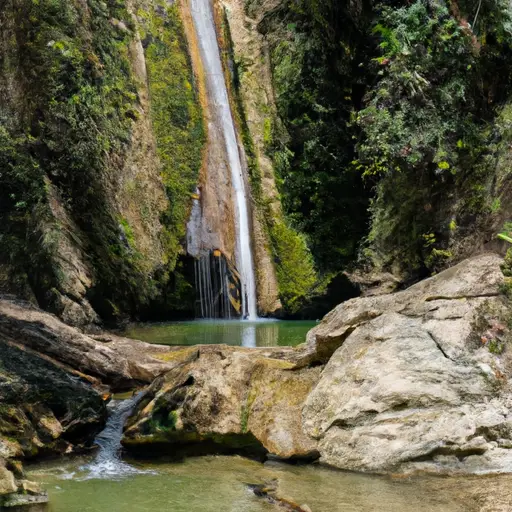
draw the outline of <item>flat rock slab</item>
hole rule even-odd
[[[66,325],[55,316],[45,312],[25,302],[0,298],[0,339],[8,340],[62,364],[70,371],[77,371],[117,390],[130,389],[137,385],[150,383],[156,377],[171,368],[166,362],[154,357],[159,354],[164,354],[172,350],[168,347],[162,347],[111,335],[95,336],[88,336],[76,328]]]

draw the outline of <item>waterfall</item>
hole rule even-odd
[[[251,248],[250,223],[249,217],[248,198],[239,148],[225,80],[217,38],[211,0],[191,0],[191,14],[199,43],[201,58],[207,79],[207,84],[209,99],[209,104],[215,119],[218,119],[224,140],[231,176],[232,187],[235,196],[236,212],[235,222],[237,235],[236,248],[237,267],[240,274],[242,307],[242,317],[250,319],[257,319],[257,303],[253,256]]]
[[[150,471],[140,470],[121,460],[121,441],[124,424],[136,406],[146,393],[142,392],[129,399],[123,400],[113,400],[108,404],[109,416],[105,428],[95,439],[95,443],[99,448],[94,461],[80,468],[88,473],[83,479],[112,479],[142,473],[154,473]]]
[[[224,257],[210,253],[200,258],[195,260],[195,286],[199,299],[198,301],[196,315],[202,318],[223,318],[230,319],[232,316],[232,311],[236,311],[232,306],[229,298],[233,296],[231,289],[237,289],[235,285],[231,286],[230,275],[230,271]]]

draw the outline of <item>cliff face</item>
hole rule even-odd
[[[273,145],[276,132],[286,139],[288,135],[284,128],[276,106],[275,87],[271,57],[273,38],[279,38],[279,28],[273,34],[264,34],[261,28],[267,18],[275,19],[276,13],[286,5],[280,0],[273,0],[254,3],[235,0],[222,1],[224,36],[224,46],[227,52],[226,61],[230,73],[234,110],[241,138],[245,149],[253,201],[253,228],[254,248],[257,271],[258,299],[260,310],[272,312],[282,307],[284,314],[297,314],[323,288],[312,257],[304,236],[295,229],[280,205],[283,197],[279,185],[283,178],[279,174],[279,163],[274,157]]]
[[[512,18],[509,2],[498,1],[494,7],[484,2],[400,2],[311,0],[251,0],[244,3],[244,16],[238,16],[234,1],[225,2],[231,9],[233,39],[238,43],[242,87],[249,106],[258,104],[256,118],[247,107],[249,126],[254,134],[253,120],[265,118],[266,128],[262,137],[252,135],[256,145],[272,157],[285,211],[306,236],[320,272],[331,275],[358,264],[376,282],[390,272],[401,285],[428,276],[494,244],[493,239],[511,217],[510,204],[510,25]],[[251,32],[257,30],[267,52],[257,61],[251,57],[259,53],[251,48]],[[263,89],[270,90],[270,104],[255,99]],[[268,74],[273,87],[264,87]],[[269,63],[270,74],[264,68]]]
[[[213,249],[219,249],[231,260],[235,251],[234,205],[222,138],[212,122],[206,80],[197,55],[197,42],[187,13],[188,3],[172,4],[161,0],[96,1],[41,1],[37,5],[25,0],[12,0],[3,5],[0,15],[0,161],[2,168],[0,198],[0,293],[16,293],[54,312],[70,324],[83,326],[140,314],[150,305],[165,311],[193,308],[193,280],[184,269],[180,257],[185,252],[186,227],[198,186],[204,221],[198,234]],[[261,208],[254,202],[254,250],[257,262],[259,307],[264,314],[280,309],[279,293],[267,230],[262,225]],[[271,198],[272,211],[280,211],[271,165],[263,154],[259,156],[266,198]],[[247,103],[250,117],[256,111],[249,96]],[[222,42],[220,18],[218,39]]]
[[[0,258],[2,291],[20,292],[56,312],[69,323],[84,325],[98,320],[98,314],[109,320],[121,314],[135,314],[146,301],[158,295],[158,283],[166,283],[166,272],[174,270],[185,228],[191,189],[195,184],[199,169],[203,136],[200,112],[181,25],[176,9],[161,2],[38,2],[14,1],[6,3],[0,14],[2,27],[0,74],[2,95],[0,99],[2,179],[1,195],[2,243]]]

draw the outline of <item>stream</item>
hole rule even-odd
[[[89,472],[86,459],[77,459],[31,467],[29,477],[42,483],[50,494],[50,512],[180,512],[255,512],[276,511],[274,507],[254,495],[246,484],[278,480],[280,494],[300,504],[307,504],[313,512],[409,512],[413,511],[436,512],[469,512],[476,509],[475,492],[484,487],[490,489],[501,486],[510,486],[511,480],[506,477],[493,477],[488,479],[419,477],[403,479],[347,473],[314,466],[293,466],[275,462],[259,463],[236,456],[230,457],[213,456],[187,459],[182,462],[151,461],[145,462],[127,460],[123,463],[133,469],[120,468],[120,474]],[[112,466],[119,466],[116,460]]]

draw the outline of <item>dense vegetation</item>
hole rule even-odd
[[[277,276],[280,298],[283,308],[282,314],[286,316],[300,315],[309,304],[325,293],[325,285],[328,280],[320,278],[316,269],[314,259],[306,238],[290,221],[282,212],[281,208],[272,207],[271,201],[265,195],[262,184],[263,177],[253,139],[247,121],[241,83],[244,75],[244,62],[237,60],[235,53],[228,20],[225,15],[224,22],[224,62],[226,69],[230,70],[228,83],[233,97],[235,118],[245,147],[252,197],[256,205],[256,212],[266,233]],[[265,143],[270,145],[272,138],[272,122],[270,116],[265,119],[264,133]]]
[[[264,18],[259,27],[270,43],[280,120],[287,130],[280,132],[277,121],[270,149],[281,177],[285,205],[296,225],[307,234],[319,268],[325,273],[338,271],[356,260],[409,277],[432,272],[463,253],[460,241],[478,225],[483,239],[487,217],[498,216],[502,207],[495,167],[506,144],[508,120],[502,110],[510,95],[511,73],[511,11],[507,2],[490,0],[458,2],[427,1],[337,2],[326,0],[293,0]],[[258,2],[246,2],[249,15]]]
[[[259,27],[269,44],[278,115],[265,112],[264,145],[274,163],[286,216],[271,205],[263,192],[258,161],[246,120],[239,85],[244,63],[235,60],[226,23],[226,69],[232,69],[232,89],[237,119],[246,148],[254,198],[276,265],[281,297],[288,313],[299,313],[332,283],[319,309],[327,309],[346,295],[340,273],[356,265],[392,272],[405,281],[435,272],[488,240],[510,215],[510,144],[512,137],[512,108],[510,101],[512,78],[512,12],[506,0],[357,0],[285,0],[261,17]],[[205,137],[201,111],[178,7],[163,0],[141,1],[136,12],[129,12],[125,1],[8,0],[1,12],[0,72],[0,290],[11,288],[58,312],[59,298],[73,291],[66,283],[66,265],[75,265],[75,252],[85,255],[81,264],[88,269],[86,298],[103,318],[139,314],[150,306],[164,311],[190,307],[193,280],[180,259],[191,197],[197,182]],[[123,168],[135,143],[153,147],[165,194],[164,204],[156,220],[138,200],[137,182],[122,183]],[[141,36],[147,70],[148,112],[144,112],[141,86],[134,71],[133,47]],[[117,201],[118,187],[130,188],[135,217],[125,217]],[[149,140],[134,140],[134,126],[144,116],[150,116]],[[139,238],[137,219],[142,219],[159,240],[145,246]],[[254,16],[267,6],[260,0],[245,0],[247,16]]]
[[[19,97],[2,104],[1,152],[3,175],[0,202],[2,206],[2,228],[1,259],[12,263],[17,275],[27,275],[35,293],[57,288],[60,275],[51,258],[60,237],[59,226],[52,227],[45,224],[52,222],[49,206],[49,191],[51,186],[57,190],[70,212],[80,213],[76,217],[81,227],[91,233],[88,248],[93,259],[101,260],[99,281],[108,289],[117,273],[125,277],[115,292],[125,300],[134,295],[130,290],[137,280],[137,259],[119,239],[118,224],[105,209],[105,189],[101,182],[102,171],[121,153],[129,139],[131,119],[136,115],[133,106],[137,92],[131,80],[127,60],[127,34],[109,25],[107,6],[101,2],[90,2],[91,18],[83,21],[81,11],[71,2],[57,0],[36,2],[19,0],[10,3],[3,13],[4,23],[12,22],[12,39],[15,43],[3,48],[1,65],[8,80],[17,80],[15,87],[20,87]],[[126,14],[121,6],[111,5],[112,12],[119,17]],[[51,297],[38,297],[42,303],[51,302]],[[147,292],[142,285],[142,297]]]

